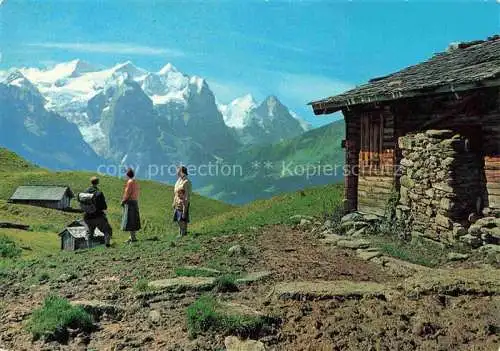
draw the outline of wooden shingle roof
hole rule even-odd
[[[67,194],[71,199],[74,195],[69,187],[59,186],[19,186],[9,200],[25,200],[48,201],[59,201]]]
[[[372,79],[367,83],[341,94],[309,103],[313,108],[315,114],[326,114],[335,112],[345,107],[382,101],[387,101],[410,97],[468,90],[488,86],[500,86],[500,36],[496,35],[485,40],[459,44],[445,52],[437,54],[425,62],[406,68],[400,71],[383,77]]]

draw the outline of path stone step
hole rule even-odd
[[[215,284],[215,277],[184,277],[179,277],[152,281],[147,285],[153,289],[157,289],[180,292],[190,290],[200,291],[201,290],[207,290],[213,288]]]
[[[388,289],[385,285],[373,282],[356,282],[345,280],[339,280],[337,281],[298,281],[281,283],[275,286],[274,291],[275,296],[281,299],[306,300],[341,298],[353,298],[357,299],[363,297],[382,297]]]
[[[259,271],[257,272],[251,272],[240,278],[236,279],[236,284],[249,284],[266,279],[272,275],[272,271]]]
[[[424,272],[420,272],[406,279],[403,284],[405,292],[409,295],[413,296],[435,294],[454,295],[452,296],[463,295],[479,295],[483,296],[494,295],[500,295],[500,276],[497,269],[492,268],[488,269],[483,268],[481,269],[435,269]]]
[[[250,339],[243,340],[235,336],[229,336],[225,338],[224,343],[227,351],[265,351],[266,349],[263,343],[259,341]]]

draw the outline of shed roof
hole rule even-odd
[[[58,234],[61,236],[66,232],[67,232],[72,236],[75,238],[86,238],[87,234],[87,228],[84,226],[75,226],[71,227],[66,228],[61,232]],[[104,235],[97,227],[94,233],[94,237],[104,237]]]
[[[50,201],[59,201],[66,195],[72,198],[74,195],[69,187],[59,186],[19,186],[9,200],[27,200]]]
[[[315,114],[326,114],[335,112],[347,106],[363,104],[439,93],[463,91],[486,86],[500,86],[500,35],[496,35],[485,40],[451,45],[449,49],[445,52],[437,54],[425,62],[411,66],[386,76],[372,79],[367,83],[341,94],[309,103],[313,108]]]

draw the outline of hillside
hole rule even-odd
[[[341,182],[343,177],[342,168],[344,164],[344,151],[341,147],[341,142],[345,135],[344,121],[340,120],[319,128],[308,131],[294,138],[270,145],[248,147],[224,159],[224,163],[240,166],[242,170],[241,174],[237,173],[230,177],[218,176],[197,179],[199,185],[198,190],[201,194],[227,202],[237,204],[247,203],[257,199],[269,198],[280,193],[293,191],[309,187]]]
[[[58,250],[59,246],[58,238],[55,234],[62,230],[66,224],[82,216],[77,213],[64,212],[29,206],[24,206],[7,203],[8,198],[12,195],[18,185],[67,185],[76,193],[84,190],[88,187],[90,177],[95,174],[87,172],[54,172],[32,165],[15,154],[5,149],[0,149],[0,159],[2,166],[0,170],[0,220],[29,224],[34,231],[28,232],[13,230],[2,230],[3,233],[13,237],[25,246],[29,246],[31,250],[25,253],[36,254],[40,250],[46,252]],[[140,207],[143,223],[142,236],[152,237],[174,232],[175,228],[170,219],[173,187],[150,181],[141,181],[141,198]],[[121,210],[120,201],[124,183],[122,179],[110,177],[101,177],[101,188],[104,192],[109,206],[108,216],[115,231],[114,240],[119,243],[126,239],[125,234],[120,232]],[[231,206],[218,201],[209,199],[195,194],[193,198],[192,216],[194,222],[230,210]],[[72,207],[78,207],[77,201],[73,200]]]

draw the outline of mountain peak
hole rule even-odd
[[[116,73],[123,73],[127,74],[130,78],[132,78],[146,74],[147,72],[144,70],[135,66],[131,61],[126,61],[126,62],[118,64],[112,68],[112,71]]]
[[[174,72],[178,72],[177,68],[170,63],[167,63],[158,73],[162,75],[169,74],[167,73]]]

